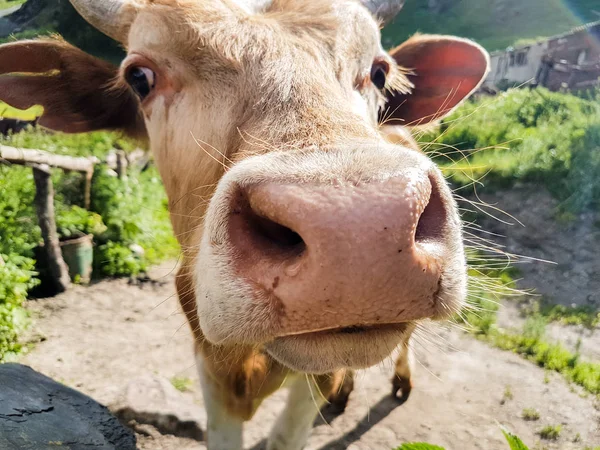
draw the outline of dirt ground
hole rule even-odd
[[[496,233],[492,239],[510,252],[524,256],[516,265],[522,277],[519,287],[523,289],[533,289],[551,303],[579,306],[586,305],[600,308],[600,214],[596,212],[587,212],[561,220],[558,214],[560,203],[546,191],[538,186],[526,185],[507,190],[481,195],[481,200],[505,211],[507,215],[501,215],[491,209],[487,209],[510,224],[489,218],[479,222],[486,231]]]
[[[526,320],[522,310],[535,301],[541,301],[568,306],[586,306],[600,311],[600,213],[587,212],[563,221],[557,219],[559,202],[542,188],[524,185],[510,190],[481,195],[481,200],[506,212],[501,218],[511,224],[488,218],[480,221],[483,229],[496,234],[492,239],[511,253],[526,257],[512,261],[519,272],[518,288],[535,294],[504,302],[499,311],[498,324],[505,328],[521,329]],[[552,322],[546,328],[546,337],[553,341],[559,341],[573,352],[578,347],[581,355],[591,360],[600,361],[600,333],[597,328],[591,329],[580,326],[563,326]]]
[[[578,449],[600,444],[600,414],[591,395],[586,397],[556,374],[550,374],[546,384],[544,371],[516,355],[491,348],[458,330],[437,326],[418,337],[416,346],[418,362],[414,375],[415,388],[408,402],[400,407],[390,396],[391,360],[359,374],[357,386],[343,416],[319,418],[306,448],[324,450],[391,449],[404,442],[426,441],[452,449],[507,449],[497,423],[505,425],[533,448],[539,441],[539,448]],[[153,373],[168,377],[190,377],[196,384],[193,391],[185,393],[201,407],[202,403],[193,362],[191,335],[174,297],[173,272],[174,263],[153,270],[153,277],[165,283],[132,285],[125,280],[104,281],[89,287],[76,287],[67,293],[54,298],[28,302],[28,307],[35,321],[29,338],[40,340],[32,351],[23,357],[22,362],[108,405],[132,377]],[[267,400],[245,429],[245,446],[254,450],[264,448],[264,440],[283,403],[285,392],[281,391]],[[138,436],[139,448],[147,450],[188,450],[205,448],[203,443],[170,436]],[[559,441],[543,441],[537,433],[544,425],[562,425],[563,429]],[[536,408],[542,417],[537,421],[526,422],[521,416],[523,408]]]

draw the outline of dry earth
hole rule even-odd
[[[600,444],[600,414],[592,396],[585,397],[556,374],[550,374],[548,383],[544,382],[546,375],[543,370],[513,354],[491,348],[458,330],[437,327],[420,336],[417,346],[418,363],[413,376],[416,386],[409,401],[400,407],[389,396],[390,389],[391,361],[359,374],[357,386],[343,415],[318,420],[307,449],[390,449],[404,442],[427,441],[452,449],[507,449],[496,420],[518,434],[533,448],[570,449],[579,449]],[[172,263],[153,270],[153,277],[165,283],[132,285],[125,280],[104,281],[89,287],[75,287],[69,292],[54,298],[28,302],[28,307],[35,321],[30,337],[42,339],[22,362],[108,405],[131,378],[153,373],[168,377],[188,377],[196,383],[193,391],[184,393],[201,407],[202,401],[193,364],[191,336],[174,298]],[[271,424],[282,407],[285,394],[283,390],[267,400],[246,428],[246,448],[261,449]],[[149,450],[188,450],[205,448],[204,443],[158,434],[153,437],[138,435],[139,448]],[[560,439],[555,442],[541,440],[537,432],[547,424],[564,426]],[[520,416],[524,408],[535,408],[541,413],[540,421],[527,422]]]
[[[510,253],[529,257],[515,263],[520,273],[518,287],[536,294],[504,303],[499,311],[498,324],[506,328],[521,329],[526,319],[523,312],[532,301],[542,300],[548,303],[569,306],[585,306],[600,310],[600,213],[587,212],[563,221],[557,218],[559,202],[542,188],[524,185],[510,190],[481,195],[481,200],[506,212],[501,218],[512,224],[488,218],[481,221],[484,229],[497,235],[492,238]],[[546,337],[552,340],[559,341],[573,351],[578,346],[581,354],[591,360],[600,361],[600,334],[597,329],[588,329],[582,326],[562,326],[553,322],[546,327]]]

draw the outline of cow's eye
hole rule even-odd
[[[125,77],[127,82],[140,98],[142,100],[149,95],[155,84],[155,74],[151,69],[144,67],[136,67],[129,68]]]
[[[390,69],[388,62],[384,60],[376,60],[372,65],[370,77],[372,82],[378,89],[383,90],[386,83],[386,79]]]

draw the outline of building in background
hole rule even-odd
[[[510,47],[504,51],[499,51],[491,53],[491,68],[490,73],[484,83],[484,87],[490,89],[503,88],[516,85],[537,85],[546,87],[551,90],[559,90],[563,89],[578,90],[600,85],[600,20],[576,28],[567,33],[516,48]]]

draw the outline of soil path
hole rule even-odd
[[[320,418],[306,448],[315,450],[370,449],[389,450],[404,442],[426,441],[452,449],[507,449],[496,420],[520,435],[532,448],[540,441],[538,448],[579,449],[600,444],[600,413],[595,407],[592,396],[586,397],[554,373],[547,377],[543,370],[515,355],[491,348],[458,330],[437,327],[417,338],[417,363],[414,376],[415,388],[409,401],[400,407],[390,397],[391,361],[361,373],[346,412],[339,417],[327,417],[327,425]],[[153,277],[165,282],[161,285],[152,284],[132,285],[124,280],[104,281],[89,287],[75,287],[69,292],[54,298],[29,302],[28,307],[35,320],[31,338],[39,337],[40,341],[31,352],[22,358],[22,362],[108,405],[131,378],[150,373],[157,373],[166,377],[188,377],[197,382],[192,355],[192,342],[188,328],[175,300],[173,285],[173,263],[154,270]],[[266,401],[245,430],[246,448],[264,449],[264,438],[283,404],[286,392],[279,392]],[[139,448],[149,450],[193,450],[206,448],[203,443],[161,435],[154,438],[138,436]],[[541,441],[537,433],[544,425],[563,425],[559,441]],[[542,417],[537,421],[529,422],[520,418],[523,408],[536,408]],[[187,393],[201,408],[202,400],[198,387]]]

